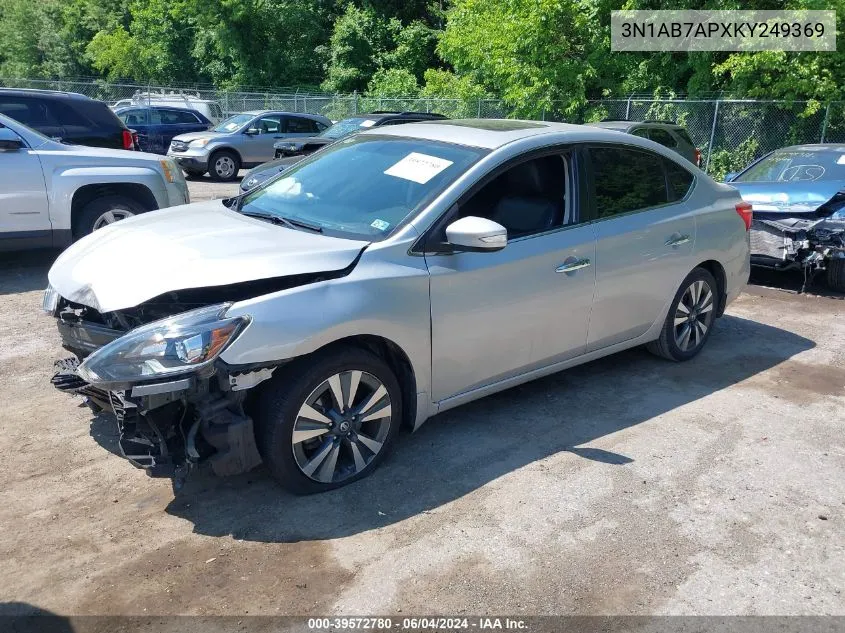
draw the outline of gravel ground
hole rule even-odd
[[[705,351],[691,363],[671,364],[636,349],[528,384],[437,416],[414,434],[403,434],[392,457],[370,478],[325,495],[297,498],[276,487],[263,468],[228,480],[198,472],[176,499],[167,481],[149,479],[116,455],[115,423],[49,386],[53,360],[63,356],[53,322],[36,311],[53,253],[4,255],[0,261],[0,520],[1,601],[23,603],[61,614],[821,614],[845,614],[845,408],[845,305],[841,298],[750,286],[718,323]],[[237,185],[192,181],[193,200],[229,195]]]

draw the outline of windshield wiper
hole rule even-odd
[[[288,218],[271,214],[258,213],[252,212],[246,212],[240,211],[243,215],[268,221],[275,224],[296,229],[302,228],[319,233],[323,233],[323,229],[318,225],[305,222],[301,220]]]

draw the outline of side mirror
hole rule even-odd
[[[734,179],[738,174],[738,172],[727,172],[729,173],[725,174],[723,182],[728,183],[729,183],[734,180]]]
[[[0,127],[0,151],[17,151],[24,148],[24,142],[15,132],[8,128],[4,127]]]
[[[250,136],[258,135],[259,134],[259,130],[257,128],[251,127],[250,127],[243,133]]]
[[[462,251],[487,252],[502,250],[507,244],[507,229],[501,225],[491,220],[474,216],[468,216],[452,222],[446,229],[447,242]]]

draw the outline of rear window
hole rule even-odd
[[[161,123],[166,124],[196,124],[198,121],[197,117],[191,112],[184,110],[160,110]]]
[[[685,142],[691,145],[694,145],[692,140],[687,132],[684,128],[676,128],[674,131],[677,136],[681,138]]]
[[[668,202],[667,189],[662,157],[646,151],[612,147],[592,147],[589,151],[592,166],[596,217],[604,218],[661,205]]]
[[[91,122],[94,127],[103,128],[118,128],[123,129],[124,125],[111,109],[103,102],[94,100],[82,99],[71,99],[64,101],[55,101],[74,110],[77,115]]]
[[[845,152],[799,150],[777,150],[749,168],[733,180],[737,182],[780,182],[821,181],[840,180],[845,179]]]
[[[677,143],[674,137],[666,130],[657,128],[649,130],[649,138],[655,142],[667,147],[672,148],[676,147]]]
[[[314,134],[320,131],[315,120],[297,117],[286,117],[286,133],[305,133]]]

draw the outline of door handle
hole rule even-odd
[[[690,240],[690,235],[685,235],[675,234],[668,239],[664,245],[673,247],[682,245],[688,243]]]
[[[573,259],[562,264],[555,269],[555,273],[567,273],[576,271],[590,266],[591,262],[589,258],[577,259],[573,258]]]

